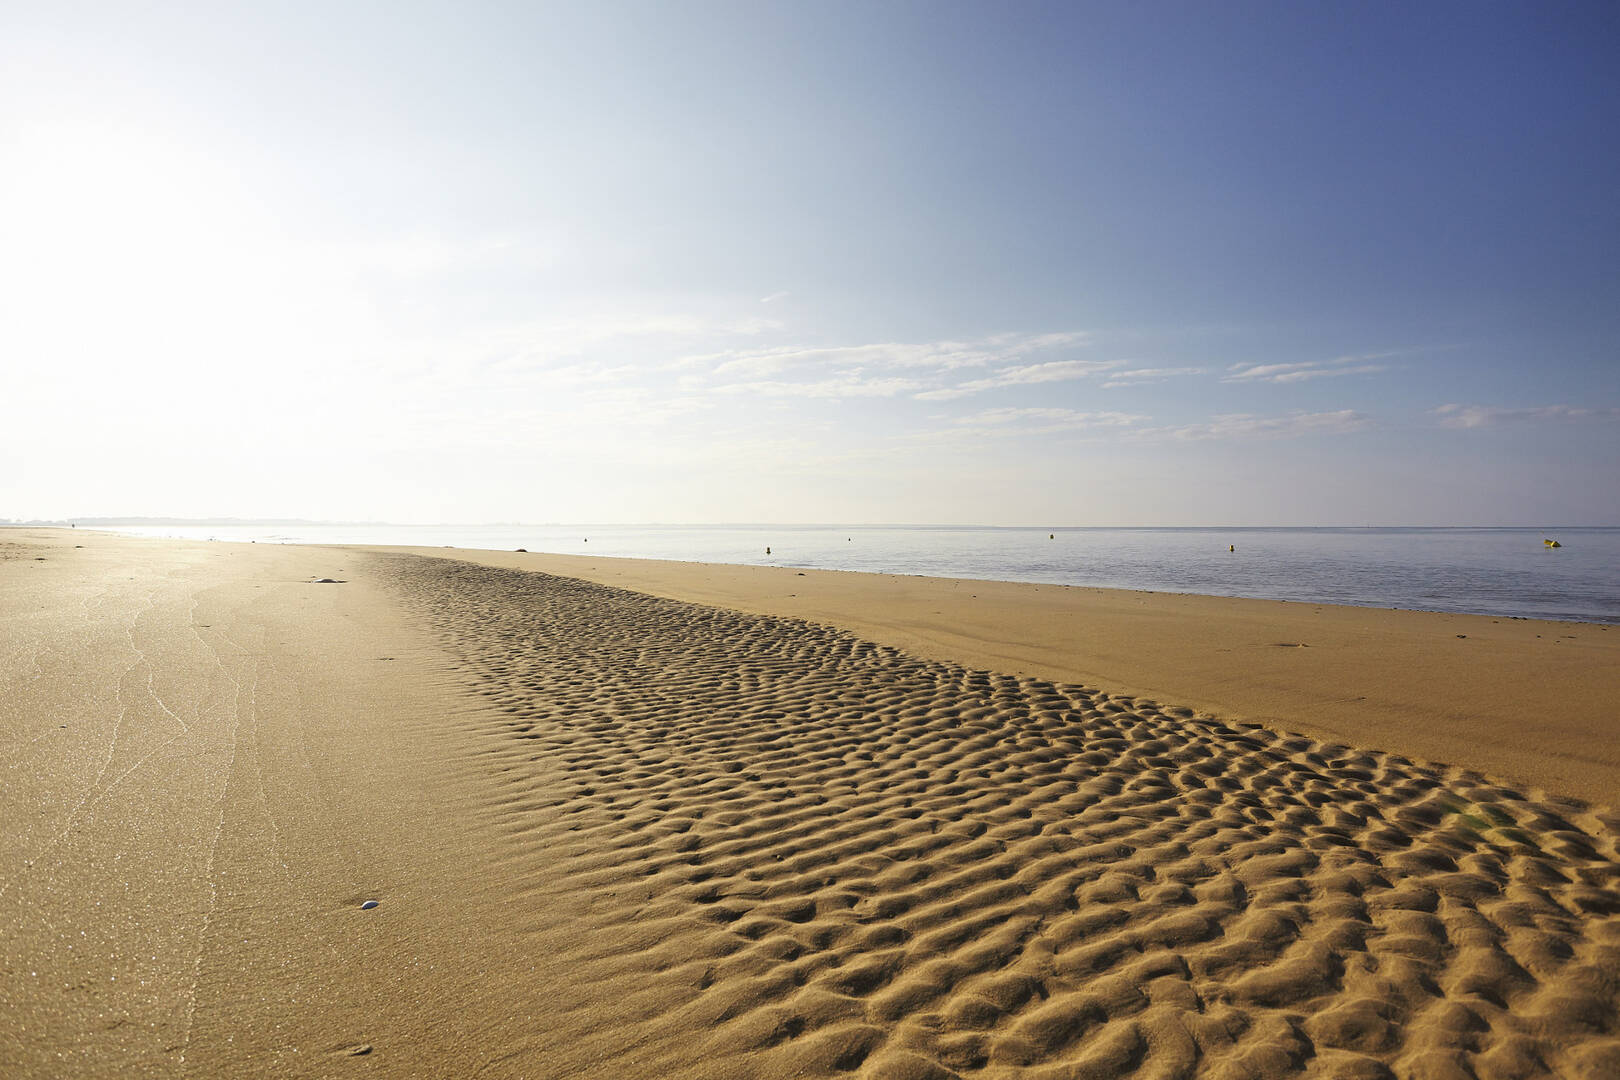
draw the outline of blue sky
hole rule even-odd
[[[1609,4],[393,4],[36,6],[0,13],[0,359],[9,393],[0,398],[0,517],[130,514],[275,516],[412,521],[803,521],[1025,524],[1620,524],[1620,10]]]

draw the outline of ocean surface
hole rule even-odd
[[[990,527],[501,525],[492,526],[276,525],[237,524],[209,526],[120,526],[117,532],[226,541],[416,545],[579,554],[1001,580],[1610,623],[1620,623],[1620,528],[1562,528],[1546,531],[1518,528],[995,528]],[[1557,550],[1543,545],[1547,536],[1563,543]]]

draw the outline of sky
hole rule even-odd
[[[141,515],[431,522],[788,522],[1088,525],[1620,525],[1620,6],[1609,3],[615,3],[0,3],[0,518]]]

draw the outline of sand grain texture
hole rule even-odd
[[[487,708],[428,635],[408,623],[385,577],[360,554],[326,549],[149,541],[65,531],[0,530],[0,776],[0,1077],[133,1077],[566,1076],[620,1049],[619,985],[555,971],[560,944],[588,939],[593,925],[574,901],[538,910],[511,906],[525,879],[508,876],[491,800],[480,718]],[[538,878],[550,873],[543,853],[527,862]]]
[[[1620,626],[1164,593],[768,567],[442,549],[397,549],[503,567],[538,570],[692,602],[830,624],[912,655],[1171,702],[1332,742],[1392,748],[1411,756],[1467,766],[1525,786],[1612,804],[1620,778]]]
[[[1570,803],[1534,800],[1479,777],[1063,685],[920,660],[813,623],[701,607],[568,579],[446,562],[400,564],[417,603],[507,716],[489,733],[505,741],[515,790],[505,807],[514,839],[564,855],[567,870],[540,894],[596,897],[596,915],[623,923],[612,950],[578,956],[579,965],[642,972],[650,1006],[634,1037],[661,1074],[724,1076],[1608,1076],[1619,1066],[1620,876],[1614,817]],[[526,762],[563,762],[567,785],[524,785]]]
[[[1616,1077],[1620,1069],[1620,824],[1607,808],[1516,789],[1470,772],[1227,721],[1186,707],[909,654],[806,619],[723,610],[565,577],[400,554],[110,540],[77,551],[48,534],[22,540],[47,563],[0,562],[7,614],[0,699],[7,763],[0,873],[0,1063],[7,1075],[663,1077]]]

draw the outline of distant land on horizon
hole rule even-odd
[[[574,527],[638,528],[714,528],[960,529],[991,530],[1051,529],[1071,531],[1142,530],[1302,530],[1379,529],[1445,529],[1468,530],[1505,529],[1547,530],[1562,529],[1620,529],[1618,525],[1589,525],[1572,523],[1455,525],[1435,524],[1360,524],[1277,525],[1263,524],[1144,525],[1063,525],[1047,524],[1004,525],[961,523],[739,522],[498,522],[464,523],[455,522],[405,523],[371,520],[330,520],[295,518],[276,518],[128,516],[122,517],[79,517],[56,519],[22,519],[0,518],[0,527],[123,526],[291,526],[417,528],[551,528]]]
[[[121,517],[77,517],[57,519],[0,519],[0,525],[15,526],[64,526],[82,524],[90,526],[117,525],[342,525],[388,526],[394,523],[378,521],[335,521],[295,518],[197,518],[148,516],[125,516]]]

